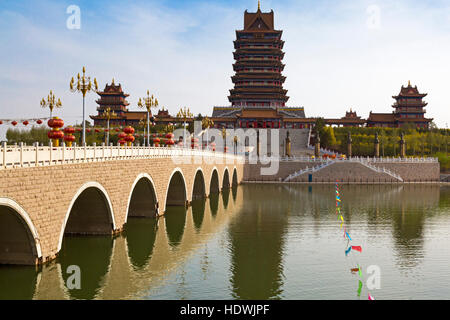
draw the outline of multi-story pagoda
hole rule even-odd
[[[422,100],[427,94],[423,94],[418,92],[417,86],[412,87],[409,80],[407,88],[402,86],[399,95],[393,97],[397,102],[393,104],[394,112],[394,116],[400,126],[407,123],[414,123],[418,127],[428,128],[429,124],[433,119],[426,119],[424,115],[425,115],[426,110],[423,108],[428,104]]]
[[[281,39],[282,31],[274,29],[274,12],[262,13],[259,3],[257,13],[244,12],[244,29],[235,31],[237,39],[234,43],[235,50],[234,55],[235,63],[233,67],[235,74],[232,78],[235,87],[230,92],[229,100],[233,106],[249,107],[256,106],[261,106],[284,107],[289,98],[286,95],[288,91],[283,89],[283,84],[286,78],[282,74],[285,65],[282,62],[284,56],[283,47],[285,42]]]
[[[399,94],[393,97],[396,101],[392,106],[395,110],[391,113],[374,113],[370,112],[369,118],[367,120],[367,127],[400,127],[406,124],[413,124],[419,128],[428,128],[430,123],[433,119],[425,118],[426,110],[423,108],[428,104],[422,100],[428,94],[423,94],[418,91],[417,86],[413,87],[409,80],[407,87],[402,86]]]
[[[285,66],[282,62],[284,55],[283,49],[282,30],[276,30],[274,24],[274,12],[262,12],[258,1],[258,10],[254,13],[250,13],[246,10],[244,14],[244,29],[236,31],[236,39],[234,43],[234,60],[233,68],[235,75],[231,77],[235,88],[230,90],[229,100],[232,106],[222,107],[214,107],[212,118],[217,127],[266,128],[302,128],[307,126],[304,122],[305,115],[303,107],[286,107],[288,99],[287,92],[283,87],[286,78],[281,74]]]

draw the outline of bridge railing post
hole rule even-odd
[[[37,142],[34,143],[35,151],[35,165],[37,168],[38,164],[38,155],[39,143]]]
[[[94,163],[97,159],[96,158],[96,142],[94,142],[93,145],[93,161]]]
[[[20,151],[20,167],[23,167],[23,142],[21,142],[19,143]]]
[[[53,148],[52,140],[50,140],[49,143],[49,165],[53,164],[52,163],[52,148],[53,150],[52,146]],[[45,163],[44,164],[45,166]]]
[[[76,159],[76,153],[77,145],[75,142],[73,145],[73,163],[75,163]]]
[[[65,155],[66,145],[64,141],[62,143],[62,149],[61,147],[62,155],[61,160],[62,164],[65,164]]]
[[[2,142],[2,167],[5,168],[6,168],[6,158],[7,146],[6,142]]]

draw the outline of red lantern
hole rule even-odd
[[[117,128],[117,129],[114,130],[117,132],[119,132],[121,130]]]
[[[98,133],[100,132],[100,129],[95,129],[95,132]]]
[[[64,130],[64,133],[69,134],[74,134],[75,132],[75,128],[74,128],[70,126],[68,128],[67,126]]]
[[[62,131],[58,130],[64,126],[64,122],[63,120],[58,118],[59,117],[54,117],[48,121],[48,126],[53,129],[52,130],[48,132],[48,137],[53,140],[53,145],[56,147],[60,146],[59,145],[59,139],[61,139],[64,137],[64,133]]]
[[[109,129],[104,129],[104,132],[109,132]]]
[[[63,138],[64,137],[64,133],[61,131],[49,131],[48,134],[48,138],[58,141],[58,140]],[[60,144],[55,143],[55,146],[57,146]]]
[[[58,129],[64,126],[64,122],[63,120],[56,117],[54,117],[48,121],[48,126],[54,129]]]
[[[165,137],[168,139],[173,139],[174,135],[173,133],[167,133]]]
[[[135,130],[133,127],[129,126],[125,128],[124,131],[127,135],[131,135],[134,134]]]
[[[127,135],[124,140],[128,142],[129,144],[135,141],[135,137],[132,135]]]
[[[166,143],[169,147],[175,144],[174,140],[173,139],[169,139]]]
[[[119,134],[118,137],[120,140],[124,140],[126,136],[127,138],[127,135],[123,132]]]
[[[73,135],[75,132],[75,128],[74,128],[70,126],[68,128],[67,126],[64,130],[65,135],[64,136],[64,140],[67,144],[68,147],[72,147],[72,144],[75,140],[75,136]]]
[[[39,119],[35,122],[39,125],[41,125],[43,123],[42,120]]]
[[[4,124],[3,123],[0,119],[0,125]]]
[[[16,127],[17,123],[16,121],[12,121],[11,123],[14,127],[15,125]]]
[[[122,146],[127,143],[126,142],[126,141],[121,139],[121,140],[118,141],[118,143]]]
[[[27,126],[29,123],[26,119],[24,122],[23,120],[23,125]]]

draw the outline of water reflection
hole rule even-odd
[[[209,198],[210,209],[212,217],[215,218],[218,212],[219,204],[219,199],[220,195],[218,194],[211,194]]]
[[[330,299],[337,296],[344,299],[355,297],[354,279],[346,279],[338,262],[343,257],[335,243],[340,231],[335,212],[334,185],[245,185],[206,200],[195,200],[187,211],[182,207],[168,207],[166,215],[158,220],[149,218],[129,218],[124,233],[117,237],[65,237],[62,250],[56,261],[37,270],[33,267],[0,266],[0,299],[130,299],[139,298],[162,299]],[[426,185],[393,185],[357,186],[341,185],[341,194],[343,199],[342,210],[352,235],[365,243],[364,259],[382,267],[383,277],[396,285],[377,293],[376,298],[425,298],[438,299],[450,297],[450,289],[445,286],[450,280],[447,270],[450,256],[445,248],[450,240],[450,188]],[[80,265],[82,280],[81,290],[68,290],[65,285],[69,275],[66,268],[71,265]]]
[[[229,197],[230,193],[230,189],[228,188],[227,188],[222,191],[222,198],[224,209],[227,209],[228,205]]]
[[[156,238],[156,233],[158,229],[158,219],[152,218],[132,218],[130,217],[127,222],[124,235],[126,236],[127,240],[128,255],[133,266],[138,269],[143,268],[149,261],[153,252]]]
[[[57,260],[61,267],[62,278],[65,284],[71,275],[68,271],[68,267],[74,265],[79,267],[81,272],[81,289],[67,289],[69,294],[72,299],[94,299],[102,287],[102,282],[109,269],[113,247],[113,238],[109,236],[80,237],[65,236],[63,241],[62,248]]]
[[[166,227],[166,232],[168,237],[169,245],[174,248],[180,244],[182,240],[185,228],[186,220],[186,208],[181,206],[172,206],[167,209],[164,216]]]
[[[199,232],[201,228],[203,222],[205,211],[206,199],[198,199],[200,200],[196,200],[192,201],[191,205],[192,211],[192,216],[194,224],[194,226],[197,232]]]
[[[228,230],[228,235],[230,243],[231,261],[230,280],[232,287],[232,296],[236,299],[277,299],[281,297],[283,281],[283,264],[284,238],[287,228],[287,217],[283,209],[283,201],[273,201],[273,186],[260,185],[245,189],[244,199],[256,199],[260,201],[249,201],[238,216],[233,220]]]
[[[39,274],[34,266],[17,266],[13,267],[7,266],[0,266],[0,300],[28,300],[32,299],[36,288]]]

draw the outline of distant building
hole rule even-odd
[[[110,126],[138,126],[140,121],[142,120],[146,121],[147,117],[147,111],[128,111],[129,102],[125,99],[130,95],[124,92],[120,84],[116,85],[113,79],[110,85],[106,84],[105,89],[96,93],[101,97],[96,101],[99,106],[97,109],[98,114],[94,116],[89,117],[94,120],[94,126],[106,127],[106,119],[105,112],[108,107],[115,112],[116,116],[110,120]],[[182,120],[171,116],[168,111],[163,108],[159,110],[157,115],[153,115],[150,111],[150,117],[153,117],[155,123],[160,124],[167,124],[171,123],[182,122]],[[192,119],[187,119],[186,122],[192,122]]]
[[[400,127],[406,124],[413,124],[419,128],[428,128],[433,119],[425,118],[426,110],[423,108],[428,104],[422,100],[427,94],[419,93],[417,86],[412,87],[409,80],[407,88],[402,86],[399,95],[393,97],[396,101],[392,106],[395,110],[391,113],[374,113],[370,112],[369,118],[367,120],[367,127]]]

